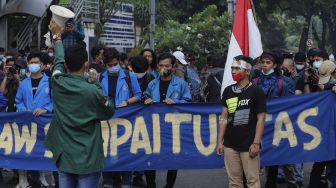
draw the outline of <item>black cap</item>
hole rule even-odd
[[[306,62],[306,54],[303,52],[299,52],[295,54],[294,59],[295,62]]]

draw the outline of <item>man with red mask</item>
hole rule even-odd
[[[218,141],[216,150],[218,155],[222,155],[224,151],[224,160],[229,180],[229,187],[243,187],[243,172],[245,172],[248,187],[255,188],[261,187],[260,184],[259,172],[260,166],[260,144],[264,128],[265,115],[266,111],[266,98],[261,88],[255,85],[250,82],[250,75],[252,59],[246,56],[241,55],[234,58],[234,61],[231,67],[233,80],[237,83],[227,87],[224,91],[222,99],[222,113],[219,120]]]

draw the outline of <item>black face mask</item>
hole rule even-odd
[[[290,77],[291,75],[291,74],[287,68],[282,68],[282,70],[283,76]]]
[[[160,70],[160,76],[164,77],[168,77],[172,74],[172,70],[168,70],[166,69],[161,72]]]

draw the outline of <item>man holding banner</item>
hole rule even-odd
[[[260,180],[259,176],[260,162],[261,139],[263,134],[265,120],[266,106],[266,99],[261,89],[249,81],[252,58],[241,55],[236,57],[235,57],[231,67],[232,71],[232,77],[237,83],[226,88],[224,91],[222,99],[222,114],[219,120],[220,122],[220,126],[218,132],[218,141],[216,150],[218,155],[222,155],[224,151],[224,160],[229,179],[229,187],[243,187],[243,173],[245,173],[247,180],[247,186],[250,188],[260,188]]]
[[[99,182],[104,165],[104,159],[103,144],[100,121],[111,118],[114,113],[114,105],[108,100],[104,96],[97,80],[97,72],[93,71],[89,79],[90,83],[84,78],[84,74],[87,70],[89,66],[88,61],[88,55],[84,44],[76,44],[66,50],[65,55],[62,42],[61,33],[63,29],[53,20],[50,23],[49,28],[55,36],[55,63],[51,81],[52,95],[54,103],[54,111],[49,130],[45,138],[45,146],[50,149],[53,155],[53,160],[58,168],[59,178],[59,186],[63,188],[71,188],[75,187],[82,188],[98,188]],[[66,68],[70,74],[63,73]]]
[[[173,74],[174,68],[173,68],[176,61],[175,57],[171,54],[167,53],[164,53],[159,56],[158,60],[159,64],[158,65],[160,76],[150,82],[145,93],[147,99],[144,102],[144,104],[152,104],[155,102],[163,102],[169,105],[177,103],[186,103],[191,102],[191,96],[189,88],[187,82],[174,75]],[[147,188],[156,188],[155,180],[156,172],[153,170],[145,171],[147,183]],[[177,170],[168,170],[167,177],[167,183],[165,188],[173,188],[177,175]]]

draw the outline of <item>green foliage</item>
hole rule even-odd
[[[279,50],[283,49],[287,50],[297,51],[299,45],[300,39],[300,35],[302,31],[302,28],[304,24],[304,18],[299,16],[295,17],[288,17],[288,15],[277,12],[272,13],[268,14],[267,19],[261,21],[259,25],[263,43],[263,48],[271,50]]]
[[[182,24],[176,21],[170,19],[164,22],[164,24],[156,27],[155,43],[155,48],[159,51],[173,51],[177,49],[177,48],[181,48],[190,52],[193,54],[203,56],[215,54],[220,55],[225,55],[228,48],[228,46],[232,24],[230,17],[227,13],[219,16],[216,5],[209,5],[206,9],[199,13],[197,13],[193,16],[185,23]]]

